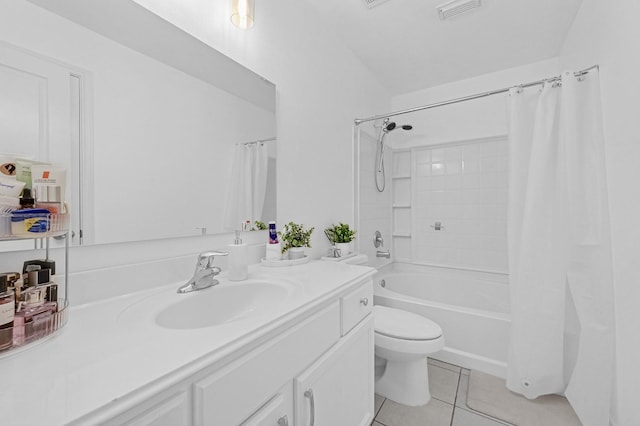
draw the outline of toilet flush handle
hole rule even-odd
[[[367,297],[365,297],[361,299],[360,302],[362,305],[367,306],[369,302]]]

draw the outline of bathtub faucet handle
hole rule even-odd
[[[365,297],[361,299],[360,302],[363,306],[368,306],[368,304],[369,302],[367,297]]]
[[[384,245],[384,241],[381,233],[377,230],[374,235],[374,244],[375,248],[379,248],[383,246]]]

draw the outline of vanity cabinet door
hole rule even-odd
[[[374,403],[374,395],[373,316],[369,315],[345,337],[300,375],[295,380],[296,426],[334,426],[339,425],[362,426],[369,425],[373,419]]]
[[[337,300],[330,305],[312,315],[283,334],[224,367],[215,369],[193,383],[194,426],[235,426],[254,418],[279,392],[285,383],[292,383],[292,378],[333,346],[340,338],[340,306]],[[293,424],[292,418],[288,418],[289,425]],[[270,423],[254,423],[260,425]]]

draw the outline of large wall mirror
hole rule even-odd
[[[29,62],[24,75],[37,76],[31,85],[27,80],[25,87],[33,101],[27,135],[17,143],[0,151],[68,165],[70,180],[67,197],[72,214],[74,236],[72,244],[79,244],[82,228],[82,244],[99,244],[226,232],[239,228],[245,219],[267,222],[276,218],[275,174],[276,146],[275,86],[271,83],[130,0],[13,0],[0,5],[0,87],[15,87],[23,78],[15,73],[15,63]],[[19,107],[3,105],[15,116]],[[58,82],[52,75],[69,77]],[[13,128],[3,128],[0,132],[16,132]]]

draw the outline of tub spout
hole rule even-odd
[[[391,255],[390,251],[389,250],[383,251],[378,250],[377,252],[376,250],[376,257],[381,258],[381,257],[384,258],[390,259]]]

